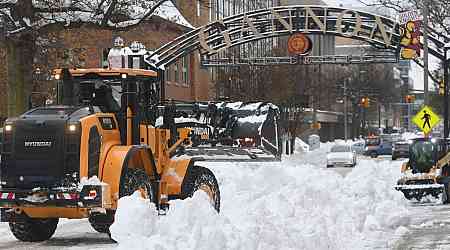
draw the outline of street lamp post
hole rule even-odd
[[[444,138],[447,138],[449,135],[449,102],[448,98],[449,92],[449,75],[450,58],[447,57],[448,52],[450,49],[450,43],[447,43],[444,47],[444,61],[443,65],[444,71]]]
[[[345,142],[346,142],[348,138],[348,134],[347,129],[348,131],[347,112],[347,79],[345,79],[344,82],[344,136]]]

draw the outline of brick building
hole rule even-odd
[[[106,66],[108,51],[112,47],[114,38],[119,36],[123,38],[127,47],[132,41],[138,41],[145,45],[148,50],[153,50],[176,38],[192,28],[155,15],[137,26],[127,29],[118,30],[104,29],[92,24],[80,23],[64,27],[58,24],[49,25],[42,29],[36,43],[36,54],[34,59],[33,84],[33,100],[45,93],[46,98],[55,94],[55,82],[50,75],[53,68],[68,67],[89,68]],[[208,70],[200,68],[199,57],[196,53],[192,53],[166,68],[166,98],[181,100],[209,100],[213,95]],[[8,82],[7,48],[0,42],[0,98],[0,118],[14,115],[14,102],[8,102],[9,89]],[[207,20],[200,20],[200,13],[198,8],[203,8],[203,16],[208,17],[208,10],[205,4],[199,4],[197,9],[190,7],[189,2],[196,2],[192,1],[182,1],[184,5],[179,8],[182,12],[194,25]]]

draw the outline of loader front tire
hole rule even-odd
[[[24,218],[19,221],[15,222],[9,222],[9,226],[12,233],[18,240],[26,242],[39,242],[47,240],[51,238],[55,232],[58,224],[59,220],[58,218],[51,218],[45,219],[31,218],[23,214]]]
[[[112,210],[107,210],[107,214],[97,213],[91,214],[89,217],[89,222],[92,228],[96,231],[100,233],[105,233],[109,234],[109,228],[112,224],[114,220],[114,211]]]
[[[127,171],[122,175],[120,183],[119,192],[119,198],[126,196],[132,195],[136,190],[142,191],[142,195],[147,197],[152,202],[154,202],[154,196],[150,178],[147,174],[144,169],[127,168],[123,171]]]
[[[206,168],[198,166],[189,166],[182,184],[182,195],[183,199],[193,196],[195,192],[200,191],[205,192],[208,196],[210,200],[211,204],[218,213],[220,210],[220,192],[218,184],[216,179],[212,171]]]
[[[137,190],[141,191],[144,198],[148,198],[152,202],[154,202],[154,195],[150,179],[145,170],[136,168],[128,168],[124,169],[121,177],[119,189],[119,198],[131,195]],[[110,234],[109,228],[114,221],[114,211],[107,210],[107,214],[91,214],[89,218],[89,222],[94,230],[100,233],[105,233]]]

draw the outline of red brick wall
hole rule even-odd
[[[112,47],[113,39],[117,36],[123,37],[127,46],[133,41],[139,41],[145,45],[148,49],[155,49],[171,41],[189,30],[187,28],[173,23],[158,17],[153,17],[152,19],[145,22],[128,30],[118,30],[102,29],[96,26],[88,24],[84,24],[65,28],[59,25],[55,25],[49,26],[41,31],[35,61],[35,71],[40,72],[39,77],[36,77],[33,91],[54,92],[55,81],[50,80],[52,69],[63,67],[80,67],[85,68],[98,67],[102,67],[101,62],[103,50]],[[166,87],[166,98],[185,100],[209,100],[209,78],[206,70],[201,70],[199,64],[198,57],[195,53],[189,56],[190,63],[188,84],[181,83],[182,76],[181,65],[180,67],[179,74],[180,83],[169,82]],[[7,98],[3,97],[3,93],[7,93],[7,68],[5,63],[0,63],[0,72],[0,117],[7,114],[6,108]],[[0,62],[6,62],[6,53],[0,43]]]

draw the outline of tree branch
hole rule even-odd
[[[107,26],[108,22],[109,21],[114,10],[117,3],[117,0],[112,0],[112,1],[105,14],[101,22],[101,26]]]

